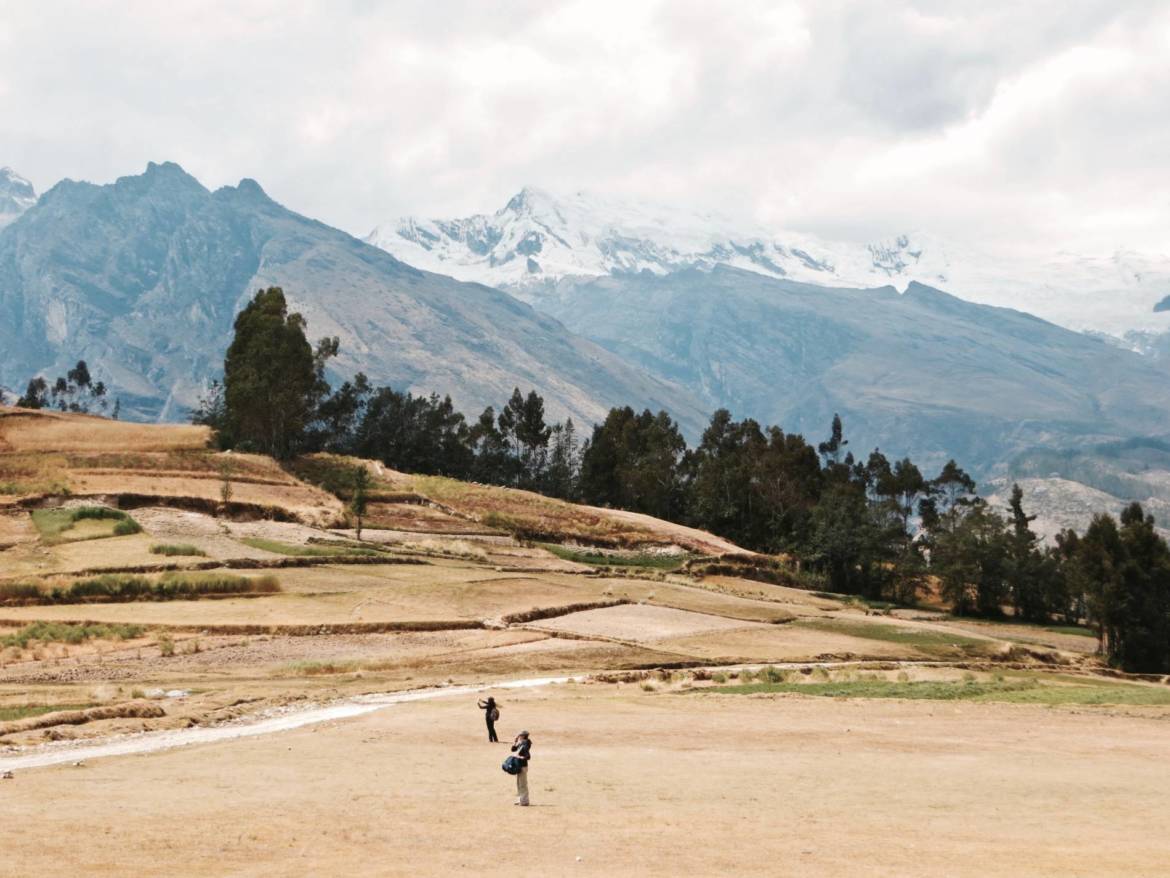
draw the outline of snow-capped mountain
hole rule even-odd
[[[0,227],[8,225],[36,203],[37,198],[34,188],[30,182],[17,174],[10,167],[2,167],[0,171]]]
[[[1058,252],[1041,261],[1012,254],[983,252],[918,232],[898,234],[886,240],[866,243],[831,242],[807,235],[770,230],[717,215],[627,202],[580,193],[561,198],[535,188],[525,188],[497,212],[447,220],[424,220],[408,217],[379,226],[365,240],[416,266],[505,289],[537,304],[549,283],[566,276],[604,276],[648,271],[660,275],[684,269],[726,265],[774,277],[829,286],[873,287],[891,284],[903,289],[911,280],[942,288],[973,301],[1022,309],[1076,330],[1090,329],[1121,335],[1130,330],[1164,330],[1170,328],[1170,312],[1154,314],[1154,305],[1170,292],[1170,256],[1150,256],[1122,251],[1100,258]]]

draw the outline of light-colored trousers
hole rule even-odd
[[[516,776],[517,794],[517,801],[519,805],[529,805],[528,769],[525,765]]]

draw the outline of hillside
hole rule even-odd
[[[983,473],[1032,446],[1075,445],[1170,432],[1170,390],[1158,365],[1132,352],[1017,311],[973,304],[914,282],[903,295],[890,287],[869,290],[833,289],[764,277],[756,273],[718,266],[711,270],[560,281],[541,302],[541,308],[629,361],[662,378],[688,387],[710,407],[718,406],[813,437],[824,435],[834,411],[841,413],[854,453],[865,454],[874,447],[937,465],[951,457]]]
[[[121,399],[124,416],[177,420],[220,368],[236,311],[257,288],[279,284],[307,319],[311,337],[340,336],[342,353],[332,366],[343,377],[363,370],[372,380],[423,393],[450,393],[459,407],[470,412],[505,401],[514,386],[535,387],[544,395],[554,418],[569,414],[586,425],[617,402],[666,407],[693,426],[703,419],[697,403],[683,391],[654,380],[501,291],[416,270],[376,248],[277,205],[251,179],[211,193],[176,164],[151,164],[144,173],[103,186],[67,181],[56,185],[0,234],[0,385],[19,388],[34,374],[60,375],[80,357]]]
[[[773,793],[750,787],[763,764],[774,777],[784,759],[801,758],[802,799],[834,796],[832,808],[850,812],[888,787],[887,761],[899,758],[921,792],[916,827],[946,811],[929,798],[944,781],[982,801],[1002,794],[1004,775],[1033,793],[1040,782],[1067,784],[1067,761],[1085,754],[1061,729],[1084,728],[1112,762],[1081,770],[1077,783],[1113,788],[1121,765],[1145,776],[1161,750],[1170,689],[1154,680],[1107,677],[1086,629],[957,619],[929,606],[897,607],[819,591],[784,559],[750,556],[717,537],[651,518],[558,502],[519,491],[389,471],[372,462],[318,455],[281,467],[265,457],[213,452],[199,426],[134,425],[92,417],[0,408],[0,781],[22,814],[37,814],[8,857],[25,871],[50,870],[74,849],[77,826],[93,840],[84,853],[98,874],[142,873],[163,861],[179,872],[304,872],[307,836],[323,872],[367,869],[371,843],[396,862],[416,855],[368,811],[451,815],[472,828],[507,801],[510,779],[499,772],[507,741],[522,728],[536,739],[532,793],[543,826],[571,807],[592,814],[572,847],[595,864],[632,831],[666,861],[668,849],[685,849],[694,872],[718,873],[729,861],[725,852],[774,835],[758,822],[760,803],[785,807]],[[322,488],[361,464],[374,478],[360,541],[342,500]],[[711,844],[685,845],[673,819],[691,828],[731,808],[735,817]],[[614,765],[645,807],[631,829],[627,807],[614,809],[613,778],[594,769]],[[543,829],[527,840],[544,871],[557,872],[566,856]],[[478,700],[490,695],[501,708],[498,745],[487,743]],[[432,874],[450,874],[492,841],[480,832],[473,851],[447,856]],[[420,819],[433,850],[448,851],[442,820]],[[813,772],[853,759],[845,785]],[[923,741],[946,762],[920,765]],[[995,816],[968,809],[991,831],[1003,831]],[[146,810],[130,827],[110,816]],[[208,847],[208,826],[227,842]],[[290,844],[260,844],[278,831]],[[970,757],[983,752],[999,772]]]
[[[872,618],[864,601],[808,590],[810,582],[784,559],[755,556],[713,535],[644,516],[548,500],[525,492],[393,472],[369,462],[326,456],[303,458],[284,470],[268,458],[211,451],[202,427],[140,426],[83,416],[0,408],[0,711],[17,711],[15,724],[0,719],[0,745],[35,742],[52,721],[53,705],[109,705],[109,711],[80,719],[76,736],[99,734],[150,718],[157,729],[235,719],[241,697],[256,711],[314,698],[410,687],[413,680],[474,679],[525,672],[591,672],[744,662],[865,659],[1027,661],[1036,656],[1073,667],[1084,665],[1095,641],[1081,632],[978,625],[922,608]],[[323,488],[356,464],[369,467],[374,480],[360,541],[343,501]],[[112,690],[95,703],[86,685],[111,678],[142,689],[185,693],[173,703],[144,707],[143,698]],[[28,708],[27,685],[36,682],[49,711]]]

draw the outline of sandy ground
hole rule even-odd
[[[666,607],[642,605],[625,605],[574,613],[541,622],[539,628],[585,635],[594,635],[626,640],[650,641],[742,627],[744,622]]]
[[[401,705],[364,717],[267,737],[25,772],[0,783],[7,813],[20,814],[20,829],[5,838],[5,867],[10,874],[164,875],[514,875],[1085,876],[1166,874],[1170,837],[1160,827],[1170,802],[1170,724],[1160,717],[1015,706],[635,693],[632,687],[564,686],[532,693],[501,693],[503,738],[523,726],[533,731],[532,808],[512,808],[512,780],[498,769],[507,747],[487,744],[472,698]]]
[[[914,658],[918,653],[904,645],[865,638],[813,630],[795,625],[757,625],[714,632],[673,637],[656,642],[660,648],[693,656],[704,660],[795,661],[829,656],[867,658]]]

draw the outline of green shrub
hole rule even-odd
[[[221,573],[167,573],[157,579],[137,575],[109,574],[78,580],[66,585],[54,587],[46,591],[21,585],[13,597],[7,597],[0,590],[0,599],[7,603],[68,604],[94,602],[164,601],[239,594],[266,594],[281,591],[277,579],[270,575],[252,578],[238,575]]]
[[[82,520],[101,520],[105,519],[122,520],[127,518],[126,513],[109,507],[95,506],[87,506],[83,507],[75,507],[67,510],[71,515],[71,520],[75,522]]]
[[[76,624],[48,622],[35,622],[24,627],[13,633],[0,637],[0,646],[27,648],[29,642],[77,644],[89,639],[131,639],[139,636],[144,632],[142,626],[130,624]]]
[[[0,603],[9,604],[32,603],[40,603],[44,595],[42,591],[37,585],[30,583],[0,583]]]
[[[142,528],[137,522],[130,518],[126,517],[116,523],[113,529],[114,536],[122,536],[135,534],[141,532]]]
[[[163,632],[157,636],[157,642],[160,652],[163,657],[169,657],[174,655],[175,649],[173,639],[169,633]]]
[[[204,551],[190,544],[157,544],[150,547],[150,552],[153,554],[167,556],[206,556]]]

